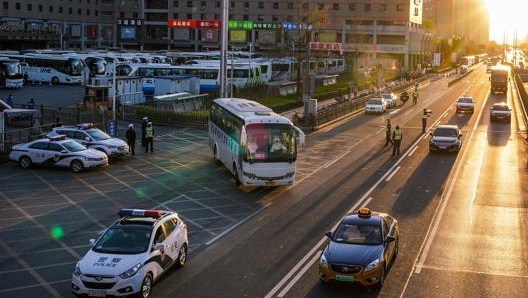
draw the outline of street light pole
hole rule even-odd
[[[219,75],[220,75],[220,80],[219,93],[220,97],[227,97],[226,87],[227,77],[226,65],[228,41],[228,14],[229,0],[222,0],[222,23],[221,46],[221,55]]]

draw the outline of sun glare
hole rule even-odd
[[[485,0],[489,12],[490,20],[490,39],[500,43],[504,42],[504,35],[508,37],[508,42],[512,43],[512,41],[516,33],[519,40],[524,40],[527,33],[528,23],[526,20],[527,16],[526,11],[528,11],[528,1],[524,0]]]

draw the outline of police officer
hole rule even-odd
[[[422,133],[425,133],[426,129],[427,121],[428,116],[429,118],[429,113],[424,107],[423,112],[421,116],[422,118]]]
[[[392,156],[397,155],[399,156],[400,154],[400,149],[401,141],[403,136],[399,126],[397,125],[395,129],[392,134],[393,147]]]
[[[391,137],[391,126],[390,119],[387,119],[386,124],[386,141],[384,146],[387,146],[390,142],[391,146],[393,143]]]
[[[417,89],[415,89],[413,93],[413,105],[416,105],[417,104],[417,100],[419,95]]]
[[[145,129],[145,153],[147,153],[150,145],[150,152],[153,153],[153,140],[154,132],[152,124],[152,122],[148,122]]]

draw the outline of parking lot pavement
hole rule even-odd
[[[0,297],[70,297],[70,279],[75,263],[89,249],[88,240],[97,237],[99,232],[117,219],[117,211],[122,208],[157,208],[177,211],[189,226],[190,258],[205,247],[207,241],[263,208],[259,200],[270,190],[265,188],[249,191],[235,187],[230,175],[225,168],[214,165],[210,150],[207,146],[207,133],[203,131],[164,127],[154,140],[154,153],[143,153],[139,144],[136,149],[136,155],[111,160],[108,167],[78,174],[63,169],[34,168],[27,170],[20,169],[15,163],[0,163],[0,176],[2,180],[0,192],[0,281]]]

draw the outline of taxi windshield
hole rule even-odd
[[[73,141],[66,141],[62,143],[62,147],[63,146],[70,152],[77,152],[85,150],[87,148],[77,142]]]
[[[91,129],[86,131],[95,141],[100,141],[108,139],[112,138],[109,135],[102,131],[98,129]]]
[[[138,254],[147,251],[149,246],[151,231],[150,227],[140,226],[116,226],[107,230],[94,246],[92,250],[99,253],[116,254]]]
[[[372,225],[354,224],[350,224],[341,224],[337,229],[333,236],[333,241],[340,243],[354,244],[371,245],[378,245],[382,244],[381,230],[380,226]]]

